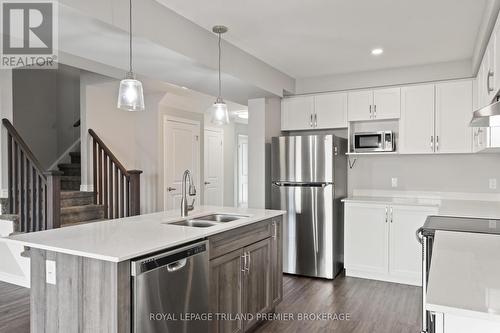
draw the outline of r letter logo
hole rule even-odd
[[[50,1],[34,1],[30,2],[2,1],[2,41],[1,68],[57,68],[56,56],[57,44],[57,3]]]

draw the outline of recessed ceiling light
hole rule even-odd
[[[372,50],[371,53],[373,55],[380,55],[385,51],[381,48],[376,48]]]

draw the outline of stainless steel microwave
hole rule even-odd
[[[357,132],[353,134],[353,152],[390,152],[395,151],[395,137],[394,132],[390,131],[380,131],[376,132]]]

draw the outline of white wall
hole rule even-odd
[[[80,70],[62,65],[61,64],[57,70],[47,70],[19,69],[13,70],[12,80],[13,104],[13,123],[15,127],[41,164],[43,168],[47,169],[79,138],[79,129],[72,126],[80,117]]]
[[[279,98],[261,98],[249,100],[248,105],[249,118],[248,125],[248,136],[249,140],[248,149],[248,167],[249,171],[248,176],[248,204],[249,208],[263,208],[270,207],[270,146],[272,137],[280,135],[280,119],[281,103]]]
[[[81,98],[85,100],[82,104],[82,190],[92,190],[92,160],[91,139],[88,133],[89,128],[93,129],[96,133],[128,170],[137,169],[142,170],[141,179],[141,209],[142,213],[152,212],[158,210],[157,192],[160,185],[158,173],[159,157],[158,143],[159,139],[159,124],[158,119],[160,102],[164,94],[145,94],[146,112],[128,112],[117,109],[116,104],[119,81],[94,84],[86,84],[82,89],[84,94]]]
[[[355,189],[424,191],[478,193],[500,193],[500,186],[495,190],[489,190],[489,178],[495,178],[500,185],[500,154],[457,154],[455,155],[420,155],[374,156],[358,157],[354,167],[348,171],[348,179],[349,195]],[[398,178],[398,188],[392,188],[390,182],[393,177]]]
[[[426,65],[405,67],[363,72],[329,75],[318,77],[302,78],[296,79],[296,94],[313,93],[317,92],[338,91],[344,90],[405,84],[464,78],[469,78],[473,76],[471,61],[467,60]]]
[[[13,122],[12,90],[12,70],[0,70],[0,118],[5,118]],[[1,125],[0,136],[0,197],[5,198],[8,196],[7,189],[8,184],[7,171],[7,133],[5,128]]]

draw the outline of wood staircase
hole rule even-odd
[[[60,201],[61,213],[60,215],[61,227],[78,224],[100,221],[104,219],[104,205],[94,204],[95,192],[85,192],[79,191],[81,180],[81,161],[80,152],[70,152],[71,163],[63,164],[58,164],[58,169],[62,172],[61,179],[61,190]]]
[[[16,232],[32,232],[97,221],[104,219],[126,217],[140,214],[140,170],[127,170],[93,130],[89,128],[88,132],[92,140],[90,150],[92,154],[91,171],[93,175],[94,192],[80,192],[81,176],[81,157],[80,152],[69,152],[70,162],[57,165],[59,170],[45,170],[9,120],[3,118],[2,123],[7,133],[7,161],[8,197],[6,203],[1,205],[6,208],[4,213],[17,216],[18,220]]]

